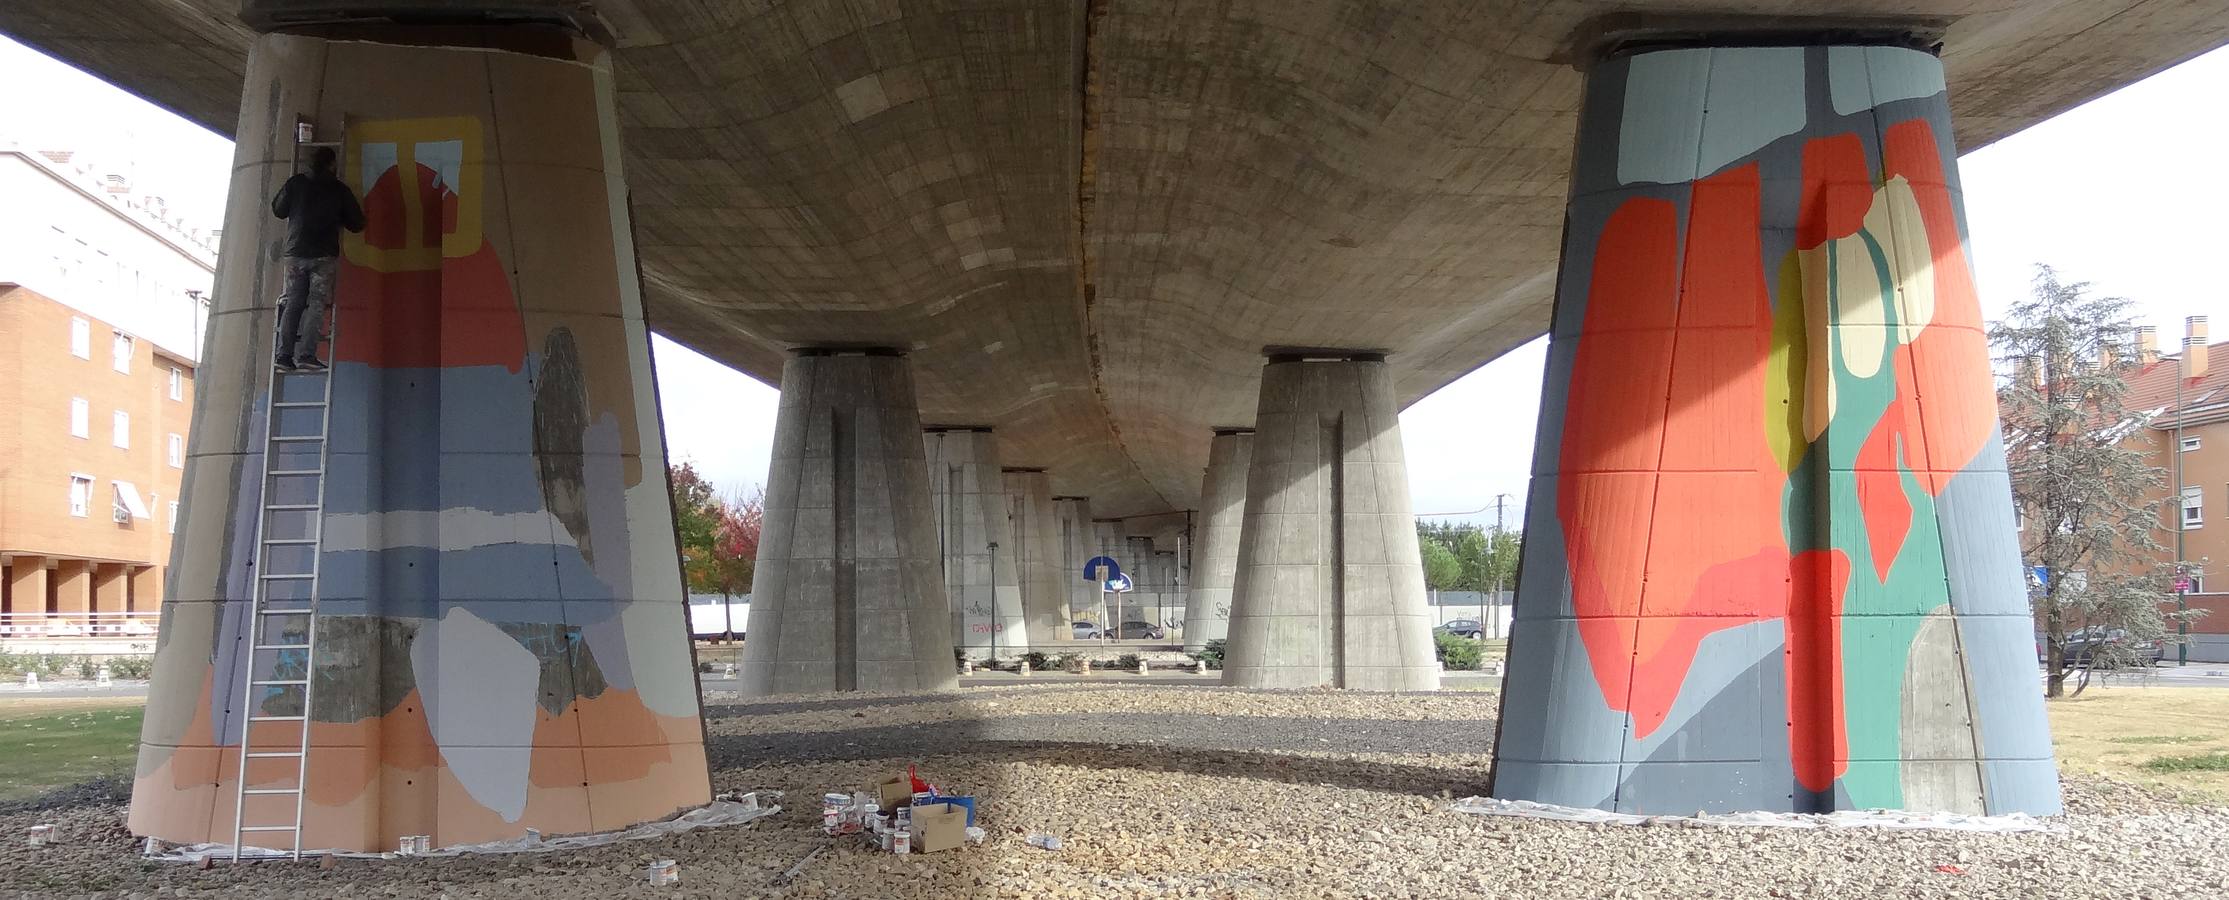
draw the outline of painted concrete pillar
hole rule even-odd
[[[1025,652],[1028,644],[1009,508],[994,435],[986,428],[936,428],[923,433],[929,481],[944,562],[944,581],[950,604],[951,631],[956,645],[974,659],[1005,658]]]
[[[806,351],[789,359],[784,367],[751,608],[740,673],[745,695],[847,690],[902,691],[957,689],[951,633],[910,364],[897,354]]]
[[[324,502],[304,846],[376,851],[417,833],[440,845],[619,828],[708,802],[709,788],[653,381],[619,153],[611,64],[604,48],[553,28],[522,24],[466,28],[386,25],[336,26],[257,38],[249,56],[208,350],[198,374],[190,454],[129,821],[133,832],[179,842],[232,842],[246,679],[288,664],[247,652],[258,512],[265,502],[304,503],[315,489],[300,476],[262,476],[266,378],[285,227],[268,205],[292,165],[297,120],[343,144],[338,174],[361,199],[369,226],[343,238],[335,289],[338,333]],[[252,788],[294,786],[293,760],[253,759],[244,777]],[[293,794],[252,796],[248,821],[291,823]],[[248,705],[273,715],[303,707],[300,687],[266,687]],[[315,443],[293,443],[270,466],[315,464]],[[272,535],[309,533],[304,512],[272,518]],[[282,379],[280,400],[317,388],[316,375]],[[300,739],[258,725],[251,749]],[[272,617],[280,636],[304,635],[304,617]],[[291,588],[272,592],[273,609],[307,600]]]
[[[1058,567],[1062,553],[1061,536],[1056,522],[1049,475],[1042,469],[1006,469],[1003,474],[1010,509],[1009,518],[1015,541],[1014,558],[1021,589],[1027,645],[1043,649],[1063,639],[1071,631],[1064,620],[1066,586],[1060,581]]]
[[[20,626],[39,624],[47,609],[46,603],[49,592],[48,580],[50,576],[45,557],[30,555],[13,556],[8,566],[7,577],[9,581],[8,602],[5,611],[12,618],[8,624]]]
[[[162,595],[162,566],[138,566],[131,569],[129,577],[129,608],[137,617],[143,614],[153,614],[160,610]]]
[[[93,596],[93,611],[111,615],[103,617],[103,624],[110,624],[107,619],[125,613],[128,588],[127,567],[121,564],[107,563],[96,563],[91,565],[91,588]]]
[[[1437,689],[1439,679],[1391,378],[1382,355],[1350,354],[1328,359],[1272,356],[1263,371],[1233,592],[1223,684],[1240,686],[1298,688],[1324,686],[1380,691]]]
[[[1083,564],[1099,554],[1096,539],[1093,533],[1089,499],[1081,497],[1055,497],[1056,527],[1061,535],[1062,549],[1056,574],[1058,581],[1064,590],[1060,640],[1073,640],[1074,631],[1072,623],[1098,610],[1098,583],[1083,577]]]
[[[1217,429],[1212,440],[1201,496],[1202,523],[1193,580],[1186,602],[1184,646],[1187,653],[1203,650],[1208,642],[1226,638],[1245,509],[1246,478],[1252,451],[1253,432],[1249,429]]]
[[[93,563],[84,560],[64,559],[56,561],[55,566],[48,574],[50,590],[54,598],[51,611],[59,618],[81,623],[87,620],[86,614],[93,609]]]
[[[1891,808],[1969,813],[2057,813],[2060,795],[2041,703],[1983,324],[1968,264],[1943,67],[1930,53],[1891,45],[1656,49],[1603,60],[1589,72],[1578,140],[1493,791],[1499,797],[1644,813]]]

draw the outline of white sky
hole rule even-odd
[[[1985,315],[1994,317],[2025,291],[2033,262],[2047,261],[2068,277],[2137,300],[2141,321],[2158,326],[2163,351],[2180,346],[2186,314],[2229,318],[2221,261],[2229,246],[2229,181],[2220,177],[2229,121],[2214,113],[2229,93],[2229,47],[2193,60],[1963,157],[1962,164],[1970,238]],[[163,195],[170,207],[205,227],[219,226],[232,153],[229,142],[100,81],[0,36],[0,129],[0,145],[12,139],[29,148],[85,151],[130,174],[138,190]],[[1421,514],[1484,510],[1461,518],[1490,524],[1496,493],[1508,494],[1507,523],[1521,523],[1546,342],[1537,340],[1473,372],[1403,412],[1402,421],[1415,509]],[[750,490],[765,478],[776,400],[774,389],[661,338],[653,341],[671,455],[694,463],[724,490]]]

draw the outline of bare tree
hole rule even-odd
[[[2068,678],[2079,671],[2078,694],[2093,669],[2151,663],[2151,649],[2168,637],[2165,575],[2152,534],[2159,521],[2163,473],[2125,440],[2144,425],[2142,413],[2123,410],[2128,376],[2138,363],[2132,350],[2135,330],[2128,299],[2093,295],[2087,283],[2062,283],[2054,269],[2038,264],[2031,296],[1990,327],[1989,336],[2001,364],[2014,374],[1998,391],[2014,500],[2027,519],[2020,541],[2024,561],[2041,576],[2031,579],[2031,605],[2041,624],[2048,697],[2064,696]]]

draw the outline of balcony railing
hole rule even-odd
[[[152,637],[156,634],[158,614],[152,611],[88,611],[59,613],[0,613],[0,639],[47,638],[69,638]]]

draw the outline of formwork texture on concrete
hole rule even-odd
[[[1263,369],[1225,658],[1225,685],[1291,688],[1325,686],[1371,690],[1436,690],[1438,673],[1390,374],[1383,361],[1273,361]]]
[[[1188,652],[1199,652],[1210,641],[1223,639],[1227,636],[1245,509],[1247,475],[1251,458],[1253,433],[1221,430],[1212,439],[1208,464],[1203,477],[1201,525],[1193,582],[1186,600],[1184,646]]]
[[[1158,0],[909,4],[821,0],[750,6],[673,0],[544,1],[552,11],[593,10],[614,33],[618,117],[649,309],[660,333],[773,383],[789,348],[853,340],[909,350],[927,420],[995,425],[1007,465],[1048,467],[1057,493],[1092,497],[1098,516],[1127,516],[1196,507],[1211,426],[1249,422],[1261,346],[1370,346],[1391,350],[1396,403],[1409,403],[1546,330],[1582,80],[1563,52],[1604,5],[1563,0],[1422,0],[1205,4]],[[1975,148],[2229,40],[2220,0],[1868,0],[1830,5],[1728,0],[1713,13],[1789,16],[1832,14],[1947,22],[1941,39],[1959,147]],[[239,20],[426,7],[424,0],[21,0],[0,5],[0,29],[228,135],[237,124],[250,29]],[[1692,11],[1693,2],[1637,0],[1616,7],[1636,14]],[[518,9],[521,0],[452,0],[443,10]]]
[[[989,430],[937,429],[922,434],[936,533],[940,543],[953,640],[970,658],[985,659],[1013,656],[1028,650],[1022,592],[1009,505],[995,437]]]
[[[1011,470],[1004,474],[1011,528],[1014,538],[1013,558],[1022,595],[1025,646],[1045,650],[1073,632],[1065,617],[1067,596],[1058,569],[1064,551],[1047,473],[1034,470]]]
[[[742,691],[750,696],[839,690],[896,691],[957,688],[951,628],[910,367],[895,355],[798,355],[785,365],[748,629],[741,665]]]

